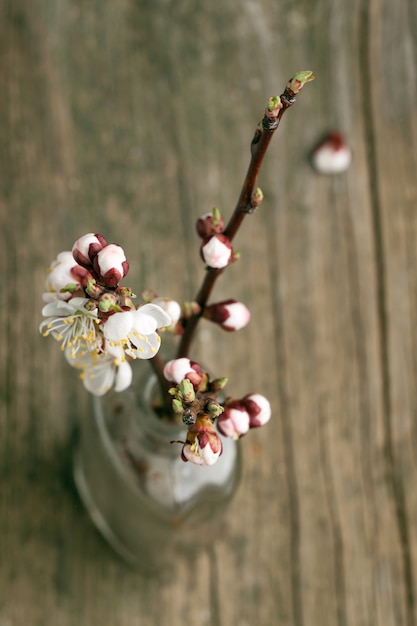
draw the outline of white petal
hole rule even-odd
[[[110,316],[103,326],[103,334],[107,340],[119,342],[126,338],[132,329],[133,321],[132,312],[128,311],[116,313]]]
[[[45,292],[42,294],[42,298],[45,303],[49,303],[58,300],[69,300],[71,297],[71,293],[67,292],[64,293],[60,292]]]
[[[108,340],[105,344],[105,353],[112,357],[115,360],[122,362],[124,359],[124,350],[122,346],[118,343],[112,345]]]
[[[80,310],[84,309],[84,306],[88,300],[87,298],[77,297],[73,297],[69,302],[73,307],[75,312],[75,310]]]
[[[135,319],[134,326],[137,331],[144,334],[149,334],[153,332],[158,328],[169,326],[171,323],[171,318],[160,306],[150,303],[144,305],[134,312]]]
[[[181,314],[181,307],[179,303],[169,298],[159,297],[153,300],[153,304],[160,306],[163,310],[170,318],[170,327],[176,324],[180,318]]]
[[[159,350],[161,341],[159,336],[157,333],[153,333],[146,336],[136,335],[136,333],[133,333],[132,342],[136,346],[136,350],[132,351],[132,355],[136,358],[145,359],[149,359],[154,357]],[[130,354],[129,350],[127,354]]]
[[[183,447],[182,452],[185,458],[192,463],[198,465],[205,465],[204,461],[199,454],[195,452],[194,448],[192,448],[190,444],[185,444]]]
[[[85,303],[89,300],[86,298],[73,298],[67,302],[60,300],[55,300],[45,305],[42,310],[42,315],[46,317],[65,317],[73,314],[79,310],[87,312],[84,308]]]
[[[208,444],[205,448],[200,451],[200,453],[202,460],[202,464],[205,465],[213,465],[218,459],[220,455],[221,451],[221,450],[214,452]]]
[[[94,368],[88,369],[85,373],[83,380],[84,387],[92,394],[98,396],[102,396],[112,387],[115,376],[115,366],[109,361],[104,365],[98,365]]]
[[[73,308],[63,301],[59,300],[55,300],[46,304],[42,309],[42,315],[46,317],[54,317],[58,316],[60,317],[64,317],[73,313]]]
[[[118,392],[122,391],[128,387],[129,387],[132,381],[132,370],[130,365],[126,360],[119,365],[117,369],[115,383],[115,391]]]

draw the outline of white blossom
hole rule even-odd
[[[106,340],[106,345],[110,346],[119,346],[123,348],[128,356],[133,358],[148,359],[153,357],[158,352],[160,345],[160,338],[156,331],[158,329],[170,325],[171,321],[170,317],[158,306],[154,304],[146,304],[136,310],[125,311],[112,314],[103,325],[103,333]]]
[[[102,340],[102,334],[98,326],[99,321],[97,317],[97,310],[89,311],[84,308],[89,299],[76,297],[67,302],[60,300],[55,300],[45,305],[42,310],[42,315],[46,318],[40,325],[39,329],[43,336],[52,335],[61,345],[61,349],[69,348],[74,354],[78,352],[82,345],[82,349],[95,350],[101,346]]]

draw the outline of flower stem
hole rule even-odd
[[[263,160],[273,135],[278,127],[284,113],[295,101],[295,93],[287,86],[280,98],[282,106],[275,117],[268,116],[268,108],[262,121],[256,130],[251,143],[251,158],[238,201],[233,213],[223,233],[231,240],[234,238],[246,216],[254,212],[251,202],[252,197]],[[217,279],[224,269],[206,268],[206,275],[195,299],[200,307],[200,311],[189,318],[186,322],[185,329],[178,349],[177,358],[188,356],[194,337],[198,323],[202,316],[208,300]]]

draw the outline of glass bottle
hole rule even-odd
[[[146,363],[133,361],[134,379],[131,387],[120,393],[112,391],[102,397],[93,397],[93,414],[85,416],[80,425],[80,438],[74,459],[74,477],[81,498],[97,528],[117,553],[130,563],[148,572],[160,570],[180,555],[196,549],[196,545],[212,540],[219,527],[214,521],[223,511],[237,489],[241,471],[241,458],[239,442],[222,437],[223,453],[213,466],[197,466],[181,459],[181,445],[177,441],[185,441],[187,431],[182,424],[173,424],[159,418],[150,406],[157,390],[156,378]]]

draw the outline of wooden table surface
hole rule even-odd
[[[316,2],[149,0],[1,0],[0,5],[0,189],[2,300],[0,451],[0,626],[206,626],[411,626],[417,622],[417,107],[417,5],[411,0],[320,1]],[[195,218],[217,206],[228,216],[235,205],[249,158],[249,143],[269,96],[281,93],[288,78],[298,69],[312,69],[318,79],[306,87],[276,133],[259,180],[265,203],[236,236],[242,259],[222,276],[214,296],[241,299],[252,309],[252,323],[238,334],[221,334],[208,323],[202,324],[195,350],[230,378],[228,390],[236,396],[252,389],[269,396],[274,410],[271,424],[243,439],[244,468],[242,485],[210,550],[196,550],[192,563],[180,557],[169,581],[143,577],[120,561],[97,534],[78,498],[71,477],[71,444],[76,420],[89,412],[90,399],[53,341],[38,335],[45,268],[83,232],[99,232],[124,246],[131,264],[128,284],[139,292],[147,287],[181,300],[192,298],[203,274],[194,227]],[[345,132],[354,153],[349,171],[332,177],[315,174],[309,163],[309,151],[324,132],[335,127]]]

